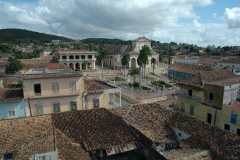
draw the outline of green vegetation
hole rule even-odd
[[[124,78],[120,77],[115,77],[114,80],[117,81],[124,81]]]
[[[8,61],[8,63],[5,68],[6,75],[7,74],[14,74],[20,70],[22,69],[22,65],[20,61],[18,59],[10,57]]]
[[[121,60],[122,64],[124,67],[124,79],[126,79],[126,66],[129,64],[130,58],[131,57],[130,54],[126,53],[128,54],[124,54],[122,59]]]
[[[140,84],[139,82],[134,82],[133,84],[131,83],[126,84],[127,86],[132,88],[133,87],[135,89],[140,89]],[[150,88],[143,86],[141,88],[144,90],[152,90]]]
[[[52,35],[36,32],[27,30],[19,29],[2,29],[0,30],[0,34],[1,40],[0,38],[0,43],[10,43],[14,44],[27,43],[34,43],[32,42],[39,43],[51,43],[51,40],[59,40],[69,42],[74,40],[71,40],[71,39],[59,36]]]
[[[151,83],[158,86],[163,87],[164,84],[165,88],[168,88],[173,86],[169,84],[168,84],[163,81],[159,81],[161,80],[157,81],[152,81]]]
[[[133,67],[130,69],[128,74],[133,77],[133,81],[135,82],[136,75],[139,75],[140,73],[140,69],[138,68]]]
[[[230,67],[231,66],[226,66],[222,69],[229,69]]]
[[[105,48],[101,47],[99,49],[99,53],[97,57],[97,59],[101,62],[102,70],[102,79],[103,77],[103,66],[104,60],[108,58],[109,57],[108,53]]]
[[[34,48],[33,52],[31,53],[25,53],[21,51],[16,51],[13,53],[13,57],[19,59],[29,59],[36,58],[40,57],[40,53],[43,51],[37,48]]]
[[[9,52],[7,53],[12,52],[12,46],[8,45],[0,44],[0,53]]]
[[[80,41],[84,44],[89,44],[89,43],[97,45],[107,44],[114,45],[124,45],[131,44],[131,43],[130,39],[129,41],[125,41],[120,39],[115,39],[99,38],[86,38],[88,39],[84,39]]]

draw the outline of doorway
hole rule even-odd
[[[209,113],[207,113],[207,122],[211,124],[212,119],[212,115]]]

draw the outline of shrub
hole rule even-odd
[[[134,87],[139,88],[140,86],[139,82],[134,82],[133,85]]]

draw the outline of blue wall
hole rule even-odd
[[[17,102],[12,102],[0,103],[0,118],[6,118],[8,117],[7,112],[6,106],[10,104],[11,104],[15,105],[16,109],[16,116],[17,118],[22,117],[26,117],[26,113],[25,108],[26,104],[24,100],[23,101]]]

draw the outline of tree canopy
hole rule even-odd
[[[14,74],[20,70],[22,69],[22,65],[20,61],[18,59],[11,57],[10,57],[8,61],[8,63],[5,68],[6,75],[7,74]]]

